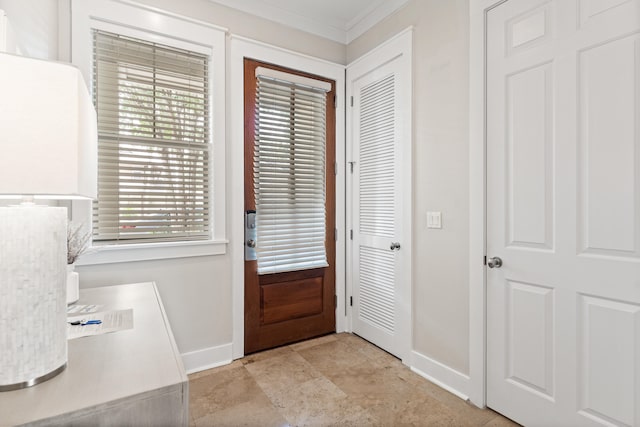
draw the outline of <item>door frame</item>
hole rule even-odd
[[[345,314],[345,252],[346,242],[345,219],[345,103],[340,99],[345,89],[345,66],[260,42],[237,35],[228,35],[228,51],[227,72],[228,79],[227,96],[229,112],[227,156],[227,163],[232,166],[227,168],[227,193],[230,201],[227,207],[227,216],[229,227],[229,249],[231,261],[232,311],[232,359],[244,357],[244,191],[232,191],[233,189],[244,188],[244,58],[246,57],[322,76],[335,80],[337,97],[336,110],[336,162],[337,166],[335,219],[338,239],[336,243],[336,278],[335,289],[337,297],[336,318],[336,333],[347,330],[347,318]]]
[[[469,61],[469,126],[469,192],[470,196],[469,249],[469,375],[469,399],[477,406],[486,407],[486,343],[487,337],[486,320],[487,316],[486,297],[486,268],[484,264],[484,258],[486,254],[486,162],[487,158],[486,141],[486,89],[487,15],[490,10],[509,0],[480,0],[470,2]]]

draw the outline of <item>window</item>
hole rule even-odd
[[[84,202],[73,202],[72,216],[75,221],[93,224],[94,243],[102,249],[83,257],[83,263],[90,264],[222,254],[226,252],[225,217],[225,30],[214,25],[161,11],[144,5],[104,0],[71,0],[72,21],[71,42],[73,63],[82,71],[95,99],[99,131],[99,196],[93,207]]]
[[[209,109],[207,56],[200,54],[94,29],[93,93],[98,117],[99,160],[98,171],[98,198],[93,207],[94,241],[123,241],[134,242],[209,239]]]

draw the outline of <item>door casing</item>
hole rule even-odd
[[[229,42],[227,103],[229,121],[228,125],[231,135],[227,160],[233,167],[228,168],[227,184],[230,194],[227,215],[230,231],[228,250],[231,261],[232,322],[232,347],[228,359],[237,359],[244,356],[244,192],[232,190],[244,187],[244,58],[249,57],[263,62],[276,63],[284,67],[322,76],[336,81],[337,104],[336,111],[336,162],[337,166],[336,185],[336,226],[338,239],[336,243],[336,293],[337,297],[336,320],[336,332],[348,332],[345,295],[345,250],[346,244],[345,211],[345,105],[341,97],[345,92],[345,78],[344,65],[333,63],[238,36],[231,36]]]
[[[469,89],[470,87],[469,165],[470,213],[469,234],[469,378],[467,394],[471,402],[479,407],[486,407],[486,315],[486,268],[484,264],[484,258],[486,254],[486,101],[486,34],[487,12],[509,0],[478,0],[470,3],[470,49]]]

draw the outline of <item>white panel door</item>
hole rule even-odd
[[[488,12],[487,55],[487,256],[502,258],[502,267],[487,268],[487,401],[489,406],[524,425],[583,426],[596,425],[640,426],[640,0],[509,0]]]
[[[410,168],[410,60],[402,51],[393,51],[393,46],[385,46],[381,55],[370,55],[347,69],[350,99],[349,122],[352,164],[350,200],[351,204],[350,214],[352,235],[350,258],[353,305],[352,324],[355,333],[402,359],[408,356],[410,345],[410,267],[410,219],[410,203],[411,199]],[[404,35],[410,45],[411,32]],[[385,51],[391,60],[385,60]]]

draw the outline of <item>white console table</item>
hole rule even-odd
[[[68,357],[68,367],[59,375],[45,382],[26,389],[0,393],[0,426],[26,425],[43,426],[188,426],[188,380],[156,287],[154,283],[140,283],[81,290],[79,304],[95,304],[104,305],[111,309],[133,309],[133,329],[69,340]]]

